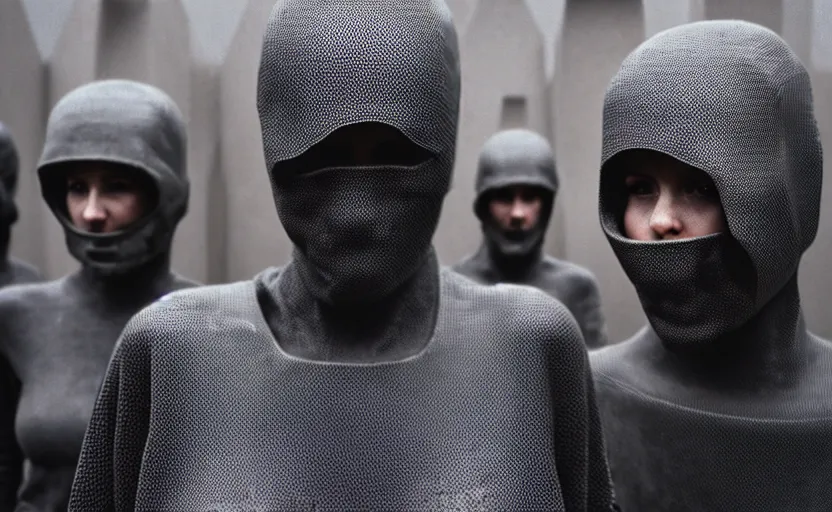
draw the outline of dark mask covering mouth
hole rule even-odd
[[[295,244],[294,260],[305,286],[316,298],[330,304],[371,303],[382,299],[393,292],[417,271],[429,253],[431,240],[439,218],[444,191],[447,187],[440,178],[437,182],[435,169],[440,164],[434,159],[415,166],[384,166],[332,168],[298,176],[277,185],[276,203],[279,216],[290,238]]]
[[[693,351],[708,349],[715,340],[739,328],[755,315],[758,309],[756,302],[756,276],[753,263],[745,250],[727,231],[693,238],[655,241],[641,241],[628,238],[623,234],[623,219],[628,197],[619,161],[616,157],[602,169],[600,207],[602,228],[623,269],[635,288],[651,326],[668,348]]]
[[[643,242],[628,239],[616,233],[605,230],[609,241],[625,272],[635,287],[649,322],[658,335],[668,347],[686,350],[706,349],[714,340],[744,325],[756,312],[753,267],[750,260],[740,246],[729,234],[721,233],[681,240]]]

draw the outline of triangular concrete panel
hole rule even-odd
[[[38,49],[42,58],[48,59],[54,50],[65,25],[69,18],[75,0],[22,0]]]
[[[233,185],[227,189],[226,243],[228,267],[226,273],[228,280],[248,279],[266,267],[285,264],[290,258],[293,247],[278,220],[265,164],[259,120],[256,107],[256,95],[258,72],[264,30],[275,0],[249,0],[221,69],[221,163],[222,181]]]
[[[460,38],[466,31],[473,9],[473,0],[446,0],[453,14],[455,27]]]
[[[234,1],[222,0],[182,0],[183,7],[188,18],[192,36],[194,56],[211,64],[218,65],[224,61],[231,43],[237,31],[239,23],[246,8],[246,2],[238,0]]]

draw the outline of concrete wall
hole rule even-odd
[[[92,79],[119,77],[137,79],[162,87],[178,102],[189,123],[189,173],[192,183],[191,210],[179,229],[174,248],[174,265],[181,273],[211,283],[249,278],[266,266],[284,264],[292,248],[277,219],[264,166],[255,102],[255,85],[262,31],[274,0],[3,0],[0,5],[0,119],[12,129],[20,149],[22,168],[19,193],[21,217],[14,234],[13,253],[41,267],[49,277],[57,277],[77,267],[66,251],[62,232],[41,199],[34,170],[49,109],[67,91]],[[738,18],[759,22],[781,33],[810,67],[814,82],[818,119],[824,140],[832,148],[832,40],[827,35],[832,27],[832,0],[449,0],[458,24],[463,72],[463,95],[456,172],[435,240],[442,261],[450,264],[477,247],[481,234],[472,213],[474,167],[480,145],[500,127],[528,126],[550,138],[556,148],[562,187],[546,244],[549,252],[587,266],[598,275],[612,339],[630,336],[645,320],[635,295],[602,234],[597,219],[597,196],[601,101],[606,85],[625,55],[645,38],[673,25],[701,19]],[[826,186],[819,236],[802,265],[801,283],[809,327],[827,337],[832,337],[832,318],[824,307],[832,298],[832,274],[827,269],[832,246],[832,212],[828,206],[832,191]]]

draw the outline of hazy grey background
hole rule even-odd
[[[179,104],[189,121],[189,171],[192,184],[190,211],[179,229],[174,251],[174,265],[182,274],[209,283],[248,279],[266,266],[285,264],[292,250],[276,215],[265,170],[255,104],[255,85],[262,31],[274,0],[1,0],[0,9],[0,119],[11,127],[21,151],[22,173],[18,198],[22,215],[14,234],[13,253],[41,267],[49,277],[58,277],[78,267],[66,250],[61,229],[43,204],[34,171],[49,109],[64,93],[92,79],[121,77],[147,81],[165,89]],[[647,37],[678,24],[702,19],[737,18],[759,22],[781,33],[812,71],[819,125],[827,147],[832,147],[832,0],[449,0],[457,22],[463,62],[463,96],[456,171],[435,242],[443,263],[450,264],[476,248],[480,239],[479,227],[471,211],[476,155],[484,140],[501,127],[527,126],[548,136],[556,148],[562,186],[547,243],[549,252],[589,267],[598,276],[612,339],[623,339],[645,322],[635,294],[603,237],[596,217],[601,103],[605,87],[626,54]],[[829,208],[830,187],[825,187],[819,236],[802,265],[801,286],[809,327],[826,337],[832,337],[832,316],[827,305],[832,301],[832,274],[827,263],[832,253],[832,213]]]

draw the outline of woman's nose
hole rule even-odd
[[[650,219],[650,227],[657,239],[674,238],[681,234],[684,227],[677,208],[674,199],[667,194],[661,194],[652,212]]]
[[[90,191],[82,212],[82,217],[85,222],[99,222],[106,219],[106,211],[97,190],[94,189]]]

